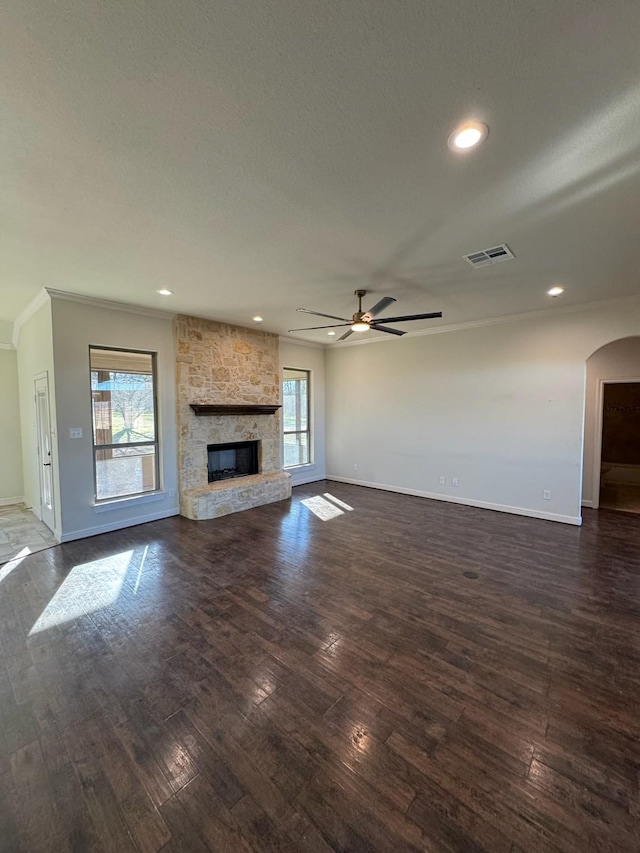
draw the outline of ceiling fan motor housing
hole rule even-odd
[[[366,289],[357,289],[354,293],[357,298],[358,298],[359,302],[358,310],[354,313],[352,317],[352,321],[354,324],[361,321],[361,317],[362,318],[366,312],[362,312],[362,299],[366,294]]]

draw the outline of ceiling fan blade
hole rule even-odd
[[[353,334],[352,330],[350,328],[348,331],[343,334],[339,339],[338,337],[338,341],[342,341],[349,337],[349,336]]]
[[[324,329],[335,328],[343,326],[350,326],[352,321],[342,323],[316,327],[308,327],[288,330],[288,332],[295,332],[311,330]]]
[[[371,329],[382,332],[390,333],[394,335],[401,336],[407,333],[406,332],[376,324],[377,325],[371,325]]]
[[[319,312],[310,309],[302,308],[298,308],[297,311],[300,312],[310,314],[317,316],[323,317],[340,320],[344,322],[347,322],[346,318],[340,317]]]
[[[384,318],[372,321],[372,325],[380,323],[397,322],[402,322],[423,319],[427,319],[442,318],[442,312],[433,312],[431,313],[418,314]]]
[[[376,316],[396,302],[396,299],[391,297],[384,297],[363,315],[363,321],[367,322]]]

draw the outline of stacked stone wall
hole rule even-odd
[[[256,504],[268,502],[263,498],[268,494],[273,501],[290,496],[290,477],[281,471],[280,450],[280,409],[275,415],[195,416],[189,404],[272,404],[280,401],[279,360],[279,342],[276,335],[232,326],[209,320],[181,315],[175,320],[179,482],[181,512],[189,517],[204,517],[202,507],[224,502],[226,506],[237,506],[231,512],[246,508],[252,502],[246,490],[254,488]],[[207,482],[207,444],[257,440],[260,444],[258,479],[250,478],[252,482],[232,481],[216,488]],[[269,479],[268,486],[259,477],[280,474]],[[201,509],[195,510],[194,500]],[[235,499],[232,494],[235,489],[238,493]],[[213,497],[205,498],[210,491]]]

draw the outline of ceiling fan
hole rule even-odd
[[[355,291],[355,295],[358,299],[358,309],[353,315],[351,320],[299,307],[296,311],[342,321],[339,323],[323,326],[289,330],[289,332],[336,328],[346,326],[350,327],[337,341],[342,341],[349,337],[353,332],[363,332],[371,329],[399,336],[406,334],[406,332],[382,325],[391,322],[403,322],[424,319],[442,318],[442,312],[436,312],[376,319],[377,315],[397,301],[393,297],[384,297],[370,309],[366,312],[362,312],[362,299],[366,294],[366,290],[360,289]]]

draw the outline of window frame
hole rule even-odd
[[[312,420],[312,371],[308,369],[295,367],[283,366],[282,371],[282,386],[283,408],[282,433],[283,439],[283,470],[291,470],[313,465],[312,440],[312,430],[311,426]],[[306,374],[307,390],[307,409],[306,416],[307,430],[285,430],[284,405],[284,381],[296,381],[285,379],[285,371],[293,371]],[[307,435],[308,462],[299,462],[293,465],[285,465],[285,435]]]
[[[159,410],[157,384],[157,352],[139,349],[90,344],[88,348],[89,358],[89,392],[92,446],[93,492],[95,506],[149,496],[156,494],[162,490],[160,479],[160,427],[158,414]],[[155,440],[149,441],[143,441],[124,444],[120,443],[96,444],[94,413],[94,403],[91,376],[94,371],[91,362],[92,350],[107,351],[118,353],[150,356],[151,360],[153,419]],[[97,492],[97,451],[128,447],[144,447],[151,446],[155,447],[154,462],[154,476],[155,488],[107,497],[99,498]]]

